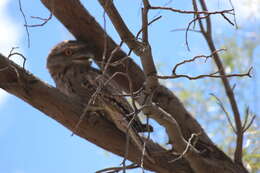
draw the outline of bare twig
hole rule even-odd
[[[188,51],[190,51],[190,49],[188,41],[188,31],[190,30],[190,26],[197,21],[201,21],[203,19],[207,19],[209,16],[209,14],[206,15],[202,17],[201,17],[198,15],[192,20],[189,22],[187,28],[185,32],[185,41]]]
[[[250,74],[252,70],[252,66],[248,71],[247,73],[235,74],[229,74],[221,75],[223,74],[217,75],[215,74],[220,73],[220,71],[214,72],[210,74],[200,75],[192,77],[187,75],[182,75],[182,74],[180,75],[174,74],[170,76],[156,76],[157,78],[162,79],[169,79],[182,78],[186,78],[190,80],[194,80],[203,78],[207,77],[214,78],[221,78],[226,77],[224,78],[237,77],[247,77],[245,76],[251,77],[251,74]]]
[[[139,36],[143,31],[143,30],[149,26],[156,21],[162,18],[162,16],[159,16],[157,17],[152,20],[146,25],[141,28],[136,35],[135,39],[136,38],[140,37]]]
[[[13,47],[10,51],[8,56],[7,57],[9,60],[12,56],[16,55],[20,56],[23,60],[23,66],[22,64],[23,70],[25,68],[25,64],[27,59],[26,58],[24,55],[18,52],[12,52],[16,49],[20,47]]]
[[[243,128],[244,129],[249,119],[249,115],[250,113],[249,108],[247,105],[245,112],[245,119],[242,126]]]
[[[164,3],[162,6],[163,7],[165,7],[169,5],[173,2],[173,0],[169,0],[169,1]],[[163,10],[158,10],[158,12],[153,16],[157,16],[160,15]]]
[[[176,9],[169,7],[152,6],[151,7],[150,5],[149,9],[156,10],[165,10],[179,13],[188,14],[203,14],[207,15],[218,14],[228,13],[229,14],[233,14],[234,9],[233,11],[233,9],[218,11],[211,11],[213,12],[205,11],[192,11],[184,10]]]
[[[90,109],[91,108],[91,104],[94,104],[97,97],[101,92],[103,87],[107,85],[116,75],[122,75],[126,76],[126,74],[121,72],[117,72],[119,73],[114,73],[114,75],[113,75],[106,80],[106,82],[102,83],[103,82],[99,82],[99,85],[96,90],[92,95],[89,100],[88,103],[79,119],[79,120],[75,126],[74,130],[73,131],[72,135],[75,133],[78,128],[80,124],[83,120],[87,113]],[[105,76],[103,75],[105,74],[103,74],[99,76],[99,79]],[[98,80],[97,78],[96,80]]]
[[[234,6],[232,2],[232,0],[229,0],[229,2],[233,10],[234,16],[233,14],[233,19],[236,29],[238,29],[238,27],[236,19],[236,12]]]
[[[72,136],[77,133],[77,131],[79,127],[79,126],[87,114],[87,113],[90,109],[92,103],[93,104],[95,101],[97,96],[101,89],[100,88],[99,86],[96,91],[93,93],[84,109],[81,115],[80,116],[80,117],[73,130],[72,131],[71,137]]]
[[[17,1],[19,2],[19,8],[24,20],[24,25],[26,30],[28,43],[28,48],[30,48],[30,36],[29,31],[27,25],[27,20],[24,12],[23,11],[22,7],[21,0]]]
[[[18,47],[12,47],[9,53],[9,55],[13,53],[14,50],[20,48]]]
[[[215,97],[215,98],[218,102],[218,104],[221,108],[225,114],[230,125],[234,133],[236,133],[237,132],[230,118],[230,116],[226,109],[225,108],[222,102],[215,94],[211,93],[212,96]]]
[[[235,25],[225,14],[221,14],[222,17],[229,23],[234,26]]]
[[[150,25],[161,18],[163,16],[159,16],[153,19],[153,20],[149,22],[147,26],[144,26],[145,28],[141,28],[137,33],[135,37],[137,40],[139,36],[143,31],[144,29]],[[132,52],[132,49],[130,49],[127,55],[130,56]]]
[[[43,26],[49,22],[52,18],[53,14],[51,12],[48,18],[44,18],[36,16],[31,16],[32,19],[37,19],[43,21],[42,23],[38,24],[30,24],[32,25],[27,24],[24,26],[29,27],[38,27]]]
[[[169,31],[171,32],[181,31],[185,31],[188,29],[186,28],[179,28],[177,29],[173,29]],[[200,30],[190,29],[188,31],[196,32],[197,33],[201,33],[201,31]]]
[[[28,94],[28,87],[25,86],[27,86],[24,80],[21,76],[18,68],[12,63],[9,62],[11,61],[7,61],[7,65],[4,67],[0,68],[0,72],[8,71],[11,68],[15,72],[18,83],[20,87],[20,89],[23,89],[24,93],[27,94]],[[26,58],[23,54],[17,52],[13,52],[14,50],[18,48],[19,47],[13,47],[10,51],[8,57],[7,55],[7,59],[10,60],[11,57],[15,55],[17,55],[23,58],[23,65],[22,69],[24,70],[25,66]],[[2,86],[6,85],[4,84],[0,85]]]
[[[195,141],[193,139],[199,136],[197,135],[199,134],[192,134],[190,138],[188,139],[185,150],[176,158],[173,160],[172,160],[168,162],[172,163],[182,158],[183,158],[190,148],[192,148],[196,150],[192,143],[192,141]]]
[[[121,64],[123,63],[121,62],[125,60],[129,57],[127,57],[121,60],[111,63],[112,59],[117,51],[119,51],[124,42],[122,40],[119,45],[112,51],[108,59],[105,63],[104,70],[103,68],[102,72],[104,75],[107,71],[109,66],[115,66]],[[104,52],[103,56],[105,54]]]
[[[132,97],[133,95],[134,98],[139,96],[144,89],[144,87],[141,87],[140,89],[136,91],[129,94],[111,94],[114,96],[128,97]]]
[[[107,43],[107,38],[106,23],[106,13],[104,9],[103,11],[103,21],[104,37],[104,47],[102,57],[101,70],[103,73],[104,75],[106,71],[105,69],[104,71],[106,60],[107,46],[108,46]],[[108,3],[109,3],[109,1],[105,2]],[[109,64],[109,59],[108,62]],[[112,59],[112,56],[111,57]]]
[[[249,108],[248,106],[246,109],[245,115],[245,119],[242,126],[244,134],[248,129],[249,127],[250,129],[250,125],[251,126],[253,122],[256,117],[256,115],[253,115],[250,121],[249,120],[249,124],[248,122],[250,113]]]
[[[113,62],[111,62],[113,57],[114,56],[116,52],[120,50],[121,44],[120,44],[115,48],[117,49],[115,49],[111,52],[110,57],[109,56],[107,63],[106,61],[107,68],[110,67],[115,67],[121,64],[122,65],[124,65],[124,63],[122,63],[131,57],[127,56],[126,56],[120,59]],[[96,63],[101,64],[104,62],[102,61],[95,60]],[[121,43],[123,43],[122,41]]]
[[[172,71],[172,74],[176,75],[176,71],[179,66],[189,62],[192,62],[196,60],[196,59],[205,58],[205,63],[207,60],[207,59],[212,57],[213,55],[214,54],[221,51],[225,51],[227,49],[221,49],[217,50],[209,55],[201,55],[195,56],[195,57],[191,59],[185,60],[175,65]]]
[[[193,23],[195,28],[195,22],[197,21],[201,21],[201,19],[206,19],[209,24],[210,22],[208,19],[208,18],[210,15],[214,15],[218,14],[222,15],[224,19],[228,21],[230,24],[234,25],[233,22],[226,17],[225,14],[228,14],[235,15],[234,12],[234,8],[227,10],[215,11],[209,12],[208,10],[198,11],[197,5],[195,0],[193,0],[194,11],[183,10],[175,9],[170,7],[166,7],[152,6],[149,5],[149,9],[158,10],[165,10],[179,13],[188,14],[194,14],[194,19],[191,21],[189,23],[186,29],[185,36],[185,40],[187,48],[190,52],[190,50],[188,42],[188,31],[190,31],[190,27]],[[207,28],[211,33],[211,29],[209,25],[207,25],[208,28]],[[205,16],[200,16],[203,15]]]
[[[243,132],[246,132],[248,129],[248,127],[249,129],[256,117],[256,115],[253,115],[253,116],[247,125],[243,127]]]
[[[128,165],[124,167],[112,167],[104,169],[97,171],[95,172],[98,173],[117,173],[122,170],[127,169],[134,169],[140,167],[134,163],[129,165]]]

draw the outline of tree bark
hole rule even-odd
[[[60,123],[64,126],[72,131],[74,130],[75,126],[78,122],[81,115],[84,110],[84,106],[76,100],[73,100],[62,93],[57,89],[43,82],[31,74],[27,71],[0,54],[0,87],[9,93],[16,96]],[[125,154],[126,138],[125,134],[118,130],[114,124],[107,120],[101,115],[88,113],[83,120],[78,128],[74,133],[79,136],[113,153],[123,157]],[[157,163],[152,163],[145,159],[144,162],[144,168],[152,171],[170,173],[172,169],[177,173],[193,173],[187,162],[183,159],[178,160],[175,164],[170,164],[169,161],[177,158],[161,147],[151,141],[147,141],[147,149],[156,162]],[[136,163],[140,163],[141,154],[136,146],[130,143],[129,148],[129,153],[127,159],[128,159]]]

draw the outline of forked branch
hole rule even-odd
[[[216,65],[220,73],[222,82],[224,86],[226,94],[228,98],[232,108],[233,114],[235,120],[237,136],[236,147],[234,158],[235,162],[241,165],[243,165],[242,161],[243,137],[243,130],[241,121],[240,114],[236,100],[234,94],[227,77],[226,74],[225,69],[218,53],[214,53],[213,56]],[[214,44],[212,36],[212,29],[210,16],[205,16],[206,18],[206,30],[204,27],[201,17],[198,17],[199,25],[202,33],[208,45],[211,52],[216,52],[215,44]],[[208,11],[206,4],[204,0],[199,0],[199,2],[203,11]],[[198,11],[197,3],[196,0],[194,0],[194,11]],[[196,16],[200,16],[199,14]]]

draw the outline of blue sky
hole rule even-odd
[[[88,173],[94,172],[100,169],[112,166],[118,166],[122,159],[99,148],[83,139],[76,136],[71,137],[71,132],[56,122],[17,98],[0,90],[0,172],[5,173],[38,173],[53,172],[57,173],[61,172],[66,173]],[[27,39],[25,30],[23,26],[24,22],[18,7],[18,0],[0,0],[0,53],[7,55],[12,47],[19,46],[18,51],[23,53],[27,57],[26,68],[35,75],[53,86],[53,82],[45,67],[46,58],[51,48],[60,41],[74,38],[55,18],[48,22],[45,26],[36,28],[29,28],[31,43],[30,49],[27,45]],[[161,73],[165,74],[170,73],[168,69],[183,58],[199,54],[207,53],[206,45],[198,34],[190,33],[191,52],[187,52],[185,45],[184,32],[169,32],[173,29],[184,28],[192,16],[181,18],[185,15],[163,13],[163,18],[159,21],[152,25],[150,30],[151,34],[150,40],[153,47],[153,53],[157,64],[162,64]],[[131,30],[135,33],[140,29],[140,1],[136,0],[130,0],[128,1],[115,1]],[[246,1],[233,0],[238,12],[239,23],[243,24],[251,15],[255,16],[251,22],[257,21],[260,17],[258,0],[252,0],[253,6],[248,6],[242,3]],[[21,0],[23,8],[29,24],[40,22],[29,18],[35,16],[48,17],[49,13],[39,1],[35,1]],[[96,19],[102,23],[102,10],[95,0],[84,1],[87,8],[94,16]],[[233,30],[225,21],[217,18],[218,26],[215,31],[218,32],[229,32]],[[189,9],[190,0],[172,2],[171,4],[176,8]],[[108,23],[107,28],[108,33],[118,42],[121,41],[110,23]],[[227,7],[226,1],[221,0],[211,2],[210,6],[219,8]],[[13,57],[14,61],[21,63],[21,59],[17,57]],[[159,11],[153,11],[150,16],[157,16]],[[160,131],[154,136],[161,136]],[[138,58],[134,57],[137,63],[139,63]],[[140,170],[130,171],[133,172],[140,172]]]

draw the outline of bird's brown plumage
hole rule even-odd
[[[143,151],[143,141],[137,132],[153,131],[152,127],[142,124],[138,117],[128,117],[125,115],[132,113],[133,111],[131,107],[124,97],[116,97],[113,95],[120,95],[117,85],[112,81],[104,85],[104,84],[108,79],[105,75],[101,75],[101,72],[97,69],[91,67],[90,59],[93,58],[93,55],[90,50],[91,50],[86,44],[78,41],[64,41],[53,48],[48,57],[47,62],[47,67],[51,75],[55,82],[58,89],[70,97],[73,97],[80,100],[84,105],[88,105],[89,101],[89,98],[92,98],[91,106],[92,105],[99,107],[105,111],[109,117],[105,117],[117,126],[117,128],[129,136],[132,141],[139,149],[141,154]],[[149,156],[147,152],[144,152],[144,154],[151,162],[155,161]],[[100,91],[96,91],[99,87]],[[133,119],[132,123],[128,123]]]
[[[50,53],[47,60],[47,67],[56,84],[57,88],[68,96],[78,98],[86,105],[89,103],[87,98],[91,98],[98,88],[102,88],[100,92],[98,92],[97,97],[93,101],[94,104],[103,107],[105,102],[106,105],[111,104],[121,113],[121,119],[127,120],[128,124],[133,117],[126,117],[126,115],[132,113],[133,111],[131,107],[124,97],[113,96],[122,94],[118,89],[117,85],[112,81],[104,85],[108,78],[102,74],[98,69],[91,67],[91,58],[93,58],[93,54],[91,52],[89,47],[85,43],[77,41],[64,41],[55,46]],[[152,131],[152,127],[142,124],[138,117],[135,117],[131,125],[134,130],[138,132]],[[111,120],[111,117],[107,117],[107,118]]]

